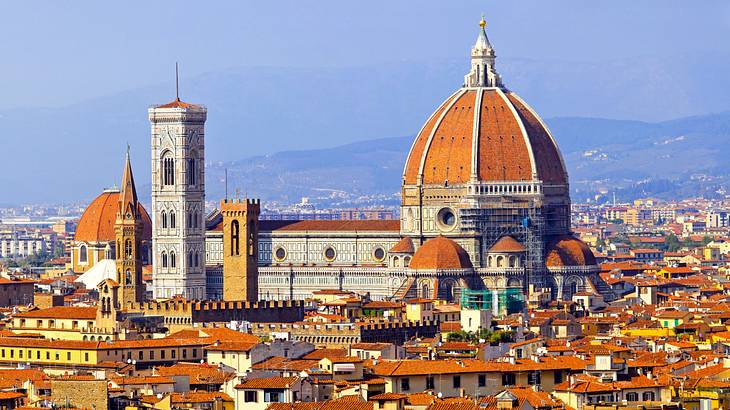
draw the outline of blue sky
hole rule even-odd
[[[240,66],[305,66],[316,67],[373,64],[397,61],[464,58],[466,38],[471,45],[479,15],[484,11],[499,56],[557,60],[604,61],[649,54],[664,55],[689,51],[707,51],[723,53],[730,51],[730,1],[621,0],[601,1],[522,0],[518,1],[394,1],[390,0],[361,2],[334,0],[302,1],[134,1],[119,2],[57,1],[5,2],[0,17],[0,91],[0,110],[20,106],[60,106],[132,88],[172,81],[174,62],[180,60],[183,77]]]

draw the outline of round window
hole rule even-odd
[[[324,256],[327,261],[332,261],[335,259],[336,255],[335,249],[330,246],[331,247],[327,247],[324,252]]]
[[[281,261],[283,261],[286,257],[286,250],[282,247],[277,247],[274,254],[276,260]]]
[[[442,228],[449,229],[453,228],[456,223],[456,216],[451,208],[442,208],[437,215],[437,219]]]
[[[375,259],[375,260],[379,261],[379,262],[384,260],[385,258],[385,252],[383,248],[382,247],[378,247],[374,250],[373,255]]]

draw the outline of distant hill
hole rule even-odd
[[[358,143],[380,137],[414,135],[436,105],[459,86],[469,62],[463,61],[402,62],[370,67],[328,68],[239,68],[183,79],[183,99],[209,106],[206,134],[206,156],[210,170],[208,188],[212,197],[219,194],[221,168],[231,167],[232,181],[247,191],[271,192],[272,198],[291,198],[316,187],[323,187],[322,181],[362,193],[398,191],[399,173],[408,144],[387,139]],[[148,184],[150,175],[148,105],[171,100],[169,87],[149,86],[62,108],[20,108],[0,112],[0,201],[12,203],[91,199],[105,187],[119,182],[126,142],[131,144],[137,184]],[[572,116],[658,120],[730,109],[725,91],[730,87],[730,76],[724,75],[730,56],[690,54],[677,56],[588,63],[499,59],[498,68],[508,85],[530,103],[544,118]],[[579,118],[558,118],[550,122],[568,160],[573,180],[661,175],[703,171],[723,173],[727,114],[719,114],[666,122],[617,121]],[[599,148],[606,158],[596,162],[581,152]],[[661,145],[663,139],[684,138]],[[307,158],[314,158],[321,163],[310,164]],[[253,165],[258,172],[244,170]]]

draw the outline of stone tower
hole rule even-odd
[[[116,241],[116,263],[117,281],[120,286],[120,301],[123,309],[130,303],[141,303],[145,297],[145,291],[142,276],[141,246],[142,232],[142,219],[132,172],[129,152],[127,152],[114,228]]]
[[[220,208],[223,218],[223,299],[227,301],[239,301],[244,300],[253,302],[258,300],[258,231],[260,208],[259,200],[222,200]]]
[[[203,106],[186,103],[177,98],[174,102],[149,108],[149,119],[151,123],[152,151],[152,215],[153,237],[153,290],[155,298],[167,298],[179,296],[189,299],[204,299],[206,290],[204,234],[205,230],[204,217],[205,213],[204,202],[205,196],[204,173],[204,126],[207,116],[207,109]]]

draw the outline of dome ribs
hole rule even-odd
[[[75,241],[92,242],[106,242],[115,240],[115,234],[114,227],[116,220],[116,215],[119,205],[119,197],[120,193],[117,191],[111,192],[107,191],[95,198],[83,213],[79,221],[74,238]],[[142,218],[143,228],[142,236],[143,240],[151,240],[152,234],[152,230],[150,216],[139,201],[137,204],[138,211]]]
[[[549,133],[540,120],[527,105],[518,97],[511,93],[507,93],[506,96],[515,108],[523,124],[535,154],[535,158],[538,177],[544,182],[550,184],[567,185],[566,174],[561,157],[557,147]]]
[[[474,120],[476,92],[472,90],[466,92],[458,98],[437,126],[426,156],[423,169],[423,184],[442,185],[448,183],[465,183],[469,180],[471,159],[473,126]]]
[[[436,124],[439,120],[443,112],[450,104],[459,92],[457,92],[448,98],[431,116],[418,134],[407,159],[404,174],[404,180],[405,184],[416,184],[424,151],[429,138]]]
[[[511,110],[505,106],[506,102],[495,89],[485,89],[483,93],[481,106],[479,138],[478,179],[484,181],[510,181],[531,180],[532,178],[530,154],[525,144],[519,124],[512,114]]]

